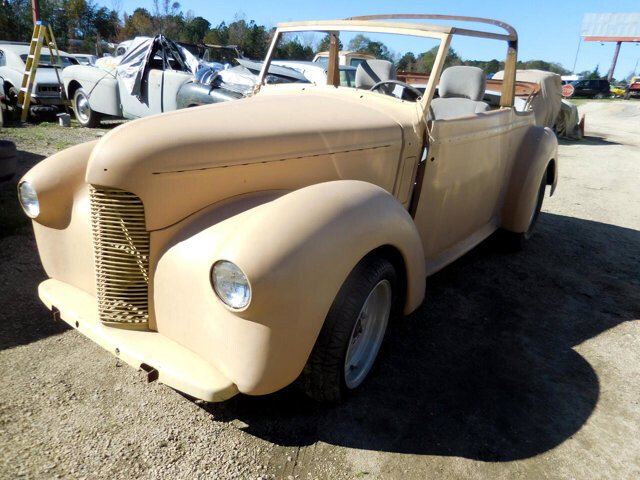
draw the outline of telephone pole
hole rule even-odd
[[[40,9],[39,0],[32,0],[32,12],[34,27],[39,20],[40,22]]]

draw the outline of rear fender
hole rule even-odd
[[[529,226],[532,211],[535,205],[538,190],[543,177],[547,174],[547,183],[552,184],[552,194],[557,182],[557,138],[551,129],[535,126],[531,126],[525,135],[517,152],[502,213],[502,228],[514,232],[525,232]],[[548,171],[549,166],[553,167]]]
[[[404,311],[408,313],[419,306],[423,299],[425,283],[424,256],[421,243],[413,221],[401,204],[386,191],[368,183],[355,181],[335,181],[303,188],[224,220],[170,246],[159,260],[154,276],[154,294],[155,314],[158,331],[189,348],[213,364],[246,394],[264,394],[278,390],[295,380],[306,363],[330,306],[350,271],[366,254],[382,246],[391,246],[399,252],[405,263],[407,291]],[[224,306],[212,289],[210,278],[212,264],[223,259],[236,263],[247,276],[252,288],[252,301],[244,311],[234,312]]]

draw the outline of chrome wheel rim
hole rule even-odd
[[[386,279],[380,281],[370,292],[361,309],[350,335],[344,365],[344,377],[347,388],[353,389],[359,386],[366,377],[372,367],[384,337],[392,306],[392,292],[391,283]]]
[[[82,122],[87,122],[90,114],[90,107],[88,98],[84,95],[81,94],[76,97],[76,114]]]

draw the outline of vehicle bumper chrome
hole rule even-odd
[[[99,345],[136,369],[148,371],[150,381],[157,379],[162,383],[194,397],[211,402],[217,402],[227,400],[238,393],[237,387],[214,367],[194,353],[157,332],[124,329],[105,326],[98,320],[98,310],[96,298],[78,288],[50,278],[39,285],[39,296],[45,305],[68,324]]]

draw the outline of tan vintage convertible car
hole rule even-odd
[[[167,385],[205,401],[222,401],[239,393],[261,395],[276,391],[297,380],[310,396],[320,401],[338,402],[365,380],[376,358],[390,320],[413,311],[423,302],[427,276],[446,266],[500,228],[518,245],[530,237],[548,184],[554,190],[557,179],[557,140],[550,129],[535,125],[533,111],[514,108],[517,34],[511,26],[492,20],[432,15],[380,15],[345,20],[286,23],[278,25],[253,97],[149,117],[120,126],[97,141],[78,145],[43,160],[21,179],[18,189],[23,209],[32,219],[41,260],[49,278],[39,285],[39,297],[55,315],[121,359]],[[362,32],[368,36],[379,36],[395,51],[436,51],[435,60],[425,66],[422,89],[396,79],[396,69],[390,61],[371,59],[358,65],[355,88],[339,86],[339,44]],[[327,86],[306,83],[266,84],[266,73],[280,43],[303,36],[310,30],[330,45]],[[485,75],[478,67],[444,67],[452,39],[460,36],[504,46],[505,71],[499,94],[485,102]],[[479,29],[427,24],[470,22]]]

